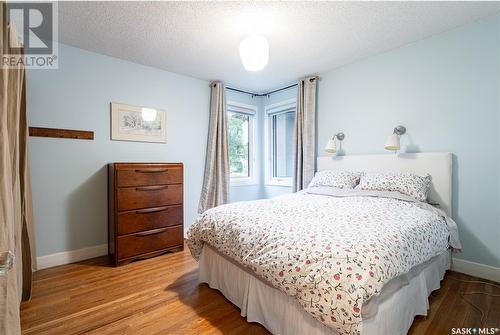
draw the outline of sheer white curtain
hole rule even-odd
[[[315,151],[316,105],[316,95],[317,77],[308,77],[299,81],[298,86],[298,91],[296,115],[294,134],[294,163],[293,186],[293,191],[295,192],[307,187],[314,175],[315,165]]]
[[[206,210],[228,202],[229,192],[230,175],[228,141],[228,134],[225,87],[223,83],[219,82],[215,82],[211,84],[211,95],[210,114],[204,177],[198,211],[200,214]]]

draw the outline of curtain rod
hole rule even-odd
[[[260,94],[258,94],[247,91],[235,88],[230,87],[226,87],[226,90],[229,90],[241,93],[248,94],[254,96],[260,96]]]
[[[294,84],[281,88],[269,92],[258,94],[260,93],[255,93],[239,89],[231,87],[226,87],[227,90],[229,90],[237,92],[251,95],[253,97],[259,97],[268,96],[271,94],[297,86],[299,84]]]
[[[257,97],[268,96],[271,94],[277,93],[277,92],[288,89],[299,85],[296,83],[285,87],[280,88],[275,90],[260,94],[247,91],[231,87],[226,87],[227,90],[229,90],[237,92],[251,95],[253,97]],[[317,76],[310,78],[310,80],[311,82],[317,79],[319,79],[319,76]]]

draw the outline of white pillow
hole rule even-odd
[[[410,173],[364,173],[358,185],[357,184],[356,189],[367,190],[390,191],[396,191],[414,198],[420,201],[426,201],[431,185],[431,177],[428,173],[424,176],[420,176]]]
[[[338,188],[343,189],[353,189],[359,182],[362,173],[356,172],[344,171],[340,171],[324,170],[316,173],[309,185],[309,187],[326,186]]]

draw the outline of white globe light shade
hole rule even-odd
[[[388,150],[396,151],[400,149],[400,136],[396,134],[391,134],[393,135],[389,136],[387,140],[385,145],[385,149]]]
[[[324,150],[326,151],[324,152],[335,154],[337,150],[336,148],[336,144],[334,139],[330,139],[327,143]]]
[[[256,35],[251,35],[241,41],[239,48],[241,61],[244,67],[247,71],[259,71],[263,69],[268,63],[269,59],[269,44],[266,38]]]
[[[141,111],[141,116],[144,121],[151,122],[155,120],[157,116],[157,112],[155,109],[147,108],[142,108]]]

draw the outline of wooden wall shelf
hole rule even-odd
[[[62,138],[71,139],[94,140],[94,132],[92,131],[73,130],[67,129],[51,128],[33,127],[29,127],[29,135],[37,137],[43,137]]]

